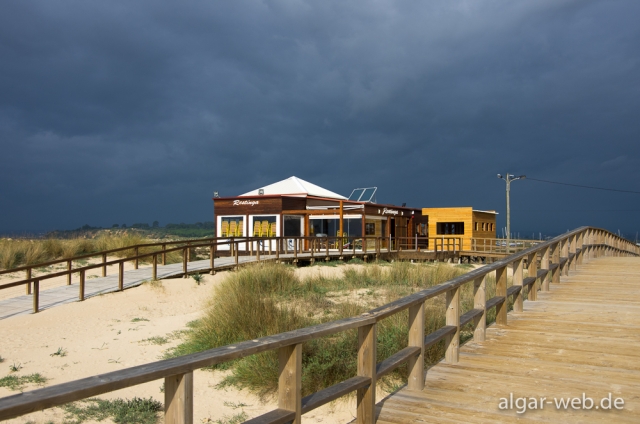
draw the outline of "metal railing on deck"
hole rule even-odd
[[[522,312],[525,292],[531,302],[536,300],[538,290],[548,291],[551,283],[559,283],[561,274],[567,275],[585,261],[604,255],[623,256],[638,256],[640,252],[637,246],[607,231],[589,227],[582,227],[435,286],[400,299],[357,316],[209,350],[176,358],[146,364],[15,395],[0,399],[0,421],[25,414],[159,379],[165,380],[165,423],[193,423],[193,370],[272,350],[278,350],[279,367],[278,409],[247,421],[251,423],[300,423],[301,415],[353,391],[357,392],[357,423],[370,424],[375,421],[376,381],[405,362],[409,366],[408,390],[422,390],[424,386],[424,350],[443,339],[446,347],[445,360],[450,363],[458,362],[461,326],[473,322],[474,340],[481,343],[485,338],[487,309],[496,308],[496,324],[507,324],[508,299],[512,298],[514,311]],[[301,397],[302,365],[302,343],[344,331],[358,329],[357,375],[305,397]],[[408,309],[408,346],[379,363],[376,348],[378,322]],[[425,301],[445,293],[446,311],[446,325],[430,334],[424,335]],[[474,305],[470,311],[461,311],[461,287],[473,283]],[[495,298],[485,299],[487,275],[495,272]],[[307,238],[297,238],[302,243],[310,243],[311,251],[329,248]],[[507,267],[513,267],[513,286],[507,287]],[[251,243],[256,240],[244,239],[233,243]],[[525,263],[527,267],[527,278],[523,277]],[[368,238],[364,238],[363,251],[367,243]]]

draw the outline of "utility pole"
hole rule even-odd
[[[508,173],[504,176],[498,173],[497,176],[498,178],[503,179],[506,183],[506,226],[506,252],[509,253],[510,249],[510,239],[511,235],[510,220],[510,186],[511,182],[520,179],[525,179],[526,177],[525,175],[517,176]]]

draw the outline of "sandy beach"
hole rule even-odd
[[[206,301],[212,296],[213,288],[229,274],[222,271],[214,276],[206,275],[199,286],[192,278],[163,280],[161,285],[146,284],[120,293],[107,294],[46,310],[37,314],[20,316],[0,321],[0,355],[4,360],[0,365],[0,378],[10,375],[27,375],[38,372],[47,379],[47,386],[53,385],[158,360],[167,349],[179,343],[181,331],[186,328],[187,323],[200,317]],[[233,416],[245,412],[250,418],[276,408],[276,399],[264,402],[247,392],[229,388],[219,389],[215,387],[223,377],[223,372],[198,370],[194,374],[194,423],[224,422]],[[355,414],[355,399],[335,402],[303,416],[303,423],[339,423],[351,421]],[[163,402],[162,379],[99,396],[106,399],[118,398],[151,397]],[[7,421],[14,423],[64,423],[64,410],[53,408]],[[328,276],[341,273],[344,267],[316,267],[298,268],[297,273],[302,277],[311,273],[322,273]],[[0,398],[18,393],[0,386]],[[20,370],[12,374],[10,367],[16,365]],[[25,387],[25,391],[38,388],[32,384]],[[64,351],[64,356],[53,354]]]

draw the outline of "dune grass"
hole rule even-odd
[[[469,271],[445,264],[413,264],[405,262],[396,262],[391,264],[345,267],[342,277],[330,278],[319,275],[303,279],[298,278],[291,267],[269,263],[254,265],[231,274],[216,288],[203,317],[190,325],[183,343],[167,351],[166,357],[174,357],[357,315],[371,309],[428,287],[441,283]],[[356,375],[357,331],[352,330],[303,343],[303,367],[302,388],[303,396],[317,391]],[[277,392],[278,366],[276,351],[271,351],[216,366],[232,370],[221,384],[245,388],[261,396]],[[404,311],[381,321],[378,326],[378,362],[407,346],[408,312]],[[425,332],[430,333],[445,324],[444,295],[426,302]],[[429,366],[439,361],[445,355],[442,341],[428,350],[425,355],[425,364]],[[473,307],[473,284],[466,284],[462,290],[462,307],[464,313]],[[400,368],[384,381],[390,386],[407,377],[406,366]],[[487,299],[493,295],[492,283],[488,282]],[[471,337],[472,332],[466,329],[462,339]]]
[[[57,239],[52,238],[39,240],[5,239],[0,239],[0,269],[10,269],[25,265],[32,265],[76,256],[132,246],[152,242],[152,240],[147,239],[136,233],[127,233],[116,235],[106,234],[93,238]],[[181,262],[181,252],[167,252],[167,263]],[[135,249],[128,249],[113,253],[113,256],[123,258],[135,256]],[[158,247],[140,248],[139,254],[149,253],[160,249]],[[140,262],[149,262],[151,258],[143,258]]]

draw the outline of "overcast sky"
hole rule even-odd
[[[212,220],[212,192],[231,197],[294,175],[347,196],[354,187],[378,186],[378,202],[422,207],[461,206],[499,210],[498,226],[505,226],[505,185],[495,174],[508,172],[559,182],[640,191],[640,3],[636,1],[343,1],[98,1],[5,0],[0,21],[0,232],[37,231],[140,222],[191,222]],[[592,224],[635,237],[640,228],[640,194],[599,191],[524,180],[512,184],[512,231],[553,233]]]

